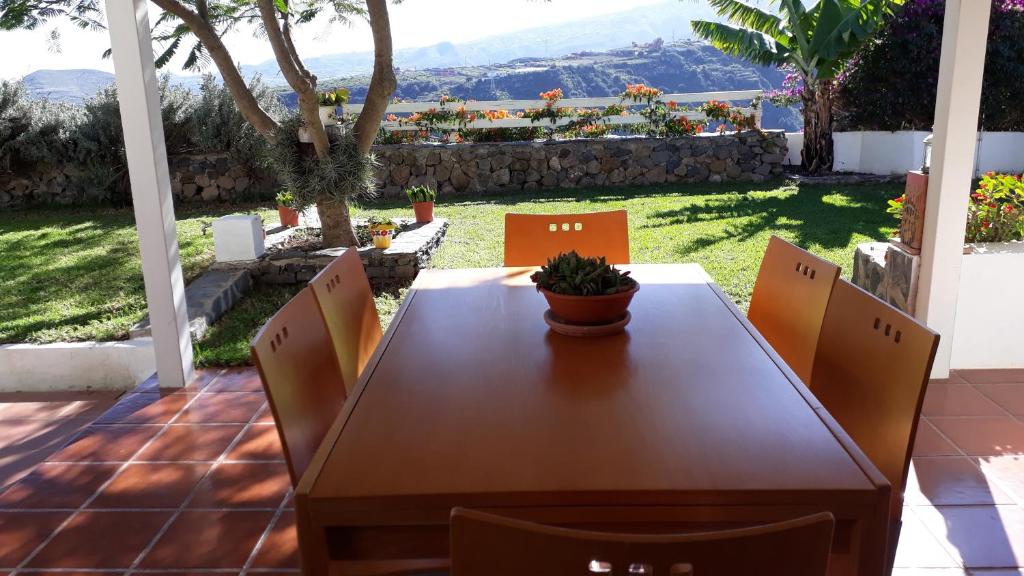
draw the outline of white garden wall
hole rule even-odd
[[[43,391],[100,389],[113,390],[129,390],[155,373],[155,358],[152,338],[139,338],[126,341],[65,343],[35,345],[31,344],[13,344],[0,346],[0,391]]]
[[[1024,242],[975,244],[973,253],[964,256],[957,304],[951,364],[953,369],[996,368],[1024,368],[1024,308],[1019,305],[1020,296],[1024,289]]]
[[[802,151],[804,136],[802,132],[788,132],[785,134],[787,141],[787,154],[783,162],[784,165],[791,166],[800,166],[802,162]]]
[[[833,134],[834,170],[838,172],[853,172],[883,175],[901,175],[910,170],[918,170],[923,163],[924,155],[923,139],[930,133],[926,131],[903,131],[893,132],[871,131],[837,132]],[[1024,172],[1024,132],[980,132],[975,162],[975,175],[979,176],[987,171]]]

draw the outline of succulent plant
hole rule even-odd
[[[374,215],[367,218],[367,225],[369,229],[382,228],[396,228],[397,226],[394,221],[387,217],[381,217]]]
[[[432,202],[436,200],[437,194],[436,190],[428,186],[416,186],[406,190],[406,193],[411,203],[426,202]]]
[[[547,262],[540,270],[531,275],[531,280],[536,283],[538,291],[543,288],[556,294],[585,296],[609,295],[630,290],[636,285],[636,281],[631,278],[628,271],[621,271],[606,262],[605,257],[582,257],[574,251],[561,253]]]

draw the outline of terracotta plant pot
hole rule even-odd
[[[609,295],[589,296],[564,295],[555,293],[543,288],[539,289],[547,300],[552,313],[559,318],[570,323],[595,325],[611,323],[621,319],[625,314],[632,299],[639,288],[638,283],[630,290]]]
[[[415,216],[415,221],[418,223],[430,223],[433,219],[433,212],[434,202],[415,202],[413,205]]]
[[[297,227],[299,224],[299,214],[295,209],[283,206],[278,206],[279,218],[282,226],[291,227]]]

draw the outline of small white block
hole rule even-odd
[[[253,260],[261,256],[264,252],[264,235],[260,218],[254,215],[229,215],[214,220],[213,227],[216,261],[223,262]]]

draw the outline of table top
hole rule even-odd
[[[299,486],[299,495],[353,509],[480,506],[743,504],[816,501],[814,495],[876,491],[879,476],[814,400],[698,265],[626,265],[641,286],[631,305],[632,322],[621,335],[590,339],[567,337],[550,332],[542,317],[548,305],[527,278],[534,268],[428,270],[421,273],[316,460]]]

